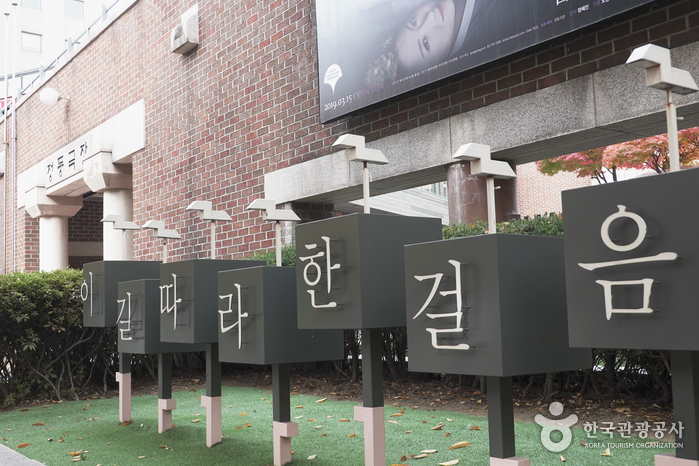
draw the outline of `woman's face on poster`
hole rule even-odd
[[[399,62],[406,73],[410,73],[431,67],[445,60],[451,51],[453,41],[455,20],[455,6],[453,0],[441,0],[424,3],[415,10],[405,25],[398,33],[396,37],[395,48]]]

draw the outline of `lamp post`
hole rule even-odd
[[[211,201],[195,201],[190,204],[185,210],[195,210],[200,212],[200,219],[210,221],[211,233],[211,259],[216,259],[215,237],[216,231],[216,221],[231,221],[232,219],[225,211],[213,211]]]
[[[380,150],[365,148],[365,137],[351,134],[340,136],[333,145],[333,147],[349,150],[348,161],[363,162],[363,189],[364,213],[370,213],[370,193],[369,189],[370,177],[368,163],[380,165],[388,164],[389,162]]]
[[[263,214],[263,220],[268,221],[274,221],[276,233],[275,236],[276,260],[276,266],[282,266],[281,249],[281,221],[300,221],[300,219],[292,210],[286,210],[276,209],[276,201],[269,199],[255,199],[247,208],[247,210],[262,210]]]
[[[113,230],[122,230],[123,244],[122,260],[131,260],[133,255],[133,251],[127,251],[128,239],[128,231],[141,229],[135,222],[123,220],[121,215],[115,214],[110,214],[101,220],[102,223],[113,223]]]
[[[666,116],[667,120],[670,166],[670,171],[680,171],[680,166],[676,105],[673,99],[672,92],[683,95],[699,91],[697,85],[689,72],[671,66],[671,57],[669,49],[650,44],[634,49],[626,63],[634,65],[645,69],[646,86],[667,91]]]
[[[517,176],[507,162],[491,160],[490,155],[491,151],[490,146],[481,144],[470,143],[461,146],[454,155],[453,158],[457,160],[470,161],[472,175],[481,175],[486,176],[486,187],[488,219],[488,225],[489,233],[496,233],[496,216],[495,193],[494,178],[507,179],[511,179]]]
[[[162,260],[163,264],[167,262],[167,245],[168,239],[179,239],[182,237],[174,230],[170,230],[165,228],[164,222],[159,220],[150,220],[144,224],[143,228],[155,230],[155,237],[163,239]]]

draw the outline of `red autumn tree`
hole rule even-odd
[[[541,173],[552,176],[560,172],[571,172],[582,178],[593,177],[599,184],[617,180],[617,169],[632,169],[642,170],[649,169],[661,174],[669,169],[669,163],[667,134],[664,134],[591,150],[579,152],[537,162],[538,169]],[[699,158],[699,128],[691,128],[678,132],[680,159],[680,165],[687,166],[695,164]]]

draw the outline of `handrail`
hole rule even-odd
[[[75,40],[71,39],[70,37],[66,38],[67,47],[46,66],[42,66],[39,70],[39,75],[29,82],[25,87],[18,90],[18,94],[14,100],[17,104],[21,100],[26,93],[36,84],[38,85],[46,76],[46,72],[59,67],[61,59],[65,56],[66,60],[78,51],[73,46],[80,45],[79,40],[90,33],[91,29],[100,23],[107,22],[109,12],[122,0],[115,0],[111,5],[107,7],[102,3],[102,9],[101,16],[97,18],[84,30],[79,34]]]

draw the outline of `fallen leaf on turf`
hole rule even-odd
[[[323,427],[322,425],[320,425],[312,427],[315,429],[319,429]]]
[[[401,464],[393,464],[390,466],[407,466],[409,465]]]
[[[458,459],[454,459],[456,460],[453,460],[441,463],[438,463],[439,466],[452,466],[458,464],[459,460]]]
[[[424,420],[420,422],[424,423],[428,423],[428,421]]]
[[[240,426],[237,426],[236,429],[241,429],[244,427]]]
[[[391,417],[395,417],[402,416],[403,414],[403,412],[398,412],[400,413],[395,413],[390,416]]]
[[[434,449],[431,449],[427,450],[422,450],[421,453],[424,453],[429,454],[438,452],[438,450]]]
[[[296,416],[295,419],[300,419],[304,417],[303,415],[299,415],[301,416]]]
[[[431,430],[441,430],[443,427],[443,425],[439,425],[432,427]]]
[[[356,434],[352,433],[354,434],[349,434],[348,436],[349,438],[356,437]]]
[[[191,423],[196,423],[201,421],[200,417],[199,419],[192,420]]]
[[[404,455],[404,457],[403,455],[400,461],[405,461],[407,460],[407,456]]]
[[[30,443],[23,443],[19,445],[18,444],[17,448],[22,448],[26,447],[30,445]]]
[[[316,420],[314,419],[307,419],[308,422],[316,422]]]
[[[325,402],[328,398],[326,397],[315,401],[315,403],[321,403]]]
[[[470,446],[470,443],[466,441],[460,441],[462,442],[457,442],[457,443],[453,445],[448,448],[449,450],[461,448],[468,446]]]
[[[581,440],[580,443],[581,446],[585,446],[586,445],[584,440]]]
[[[247,413],[242,412],[238,414],[241,416],[244,416],[249,414]]]
[[[338,419],[338,422],[351,422],[347,419],[341,418],[342,419]]]
[[[33,426],[43,426],[46,424],[42,422],[36,422],[38,423],[34,423]]]
[[[560,458],[561,462],[566,462],[566,460],[561,454]]]
[[[302,405],[298,405],[300,406],[296,406],[295,409],[301,409],[305,407]]]
[[[138,456],[138,459],[143,459],[147,457],[148,456]]]
[[[395,424],[399,424],[399,422],[391,420],[388,420],[389,423]]]
[[[61,437],[62,438],[59,438],[58,442],[61,443],[65,440]]]
[[[245,427],[249,427],[247,428],[251,427],[251,424],[250,423],[245,423]]]
[[[446,437],[450,437],[451,434],[450,433],[446,433],[445,436]]]
[[[608,448],[606,449],[605,449],[604,453],[599,454],[602,456],[612,456],[610,452],[610,449]]]
[[[160,448],[162,449],[166,449],[169,447],[166,445],[161,445]]]
[[[419,459],[428,457],[428,455],[426,454],[423,454],[419,455],[412,457],[415,459]]]
[[[468,429],[472,430],[476,430],[478,431],[482,430],[481,427],[477,426],[473,426]]]
[[[410,431],[405,431],[406,434],[412,433],[414,431],[412,430],[408,430]]]
[[[26,409],[21,409],[20,412],[24,412],[29,411],[29,408],[24,408]]]
[[[312,455],[307,458],[309,460],[313,460],[317,458],[317,455]]]
[[[320,436],[323,437],[328,436],[326,435],[328,434],[324,433]]]
[[[131,424],[131,421],[127,421],[123,423],[122,426],[127,426]]]
[[[71,456],[77,456],[82,454],[83,452],[83,450],[78,450],[80,451],[72,451],[68,454]]]

